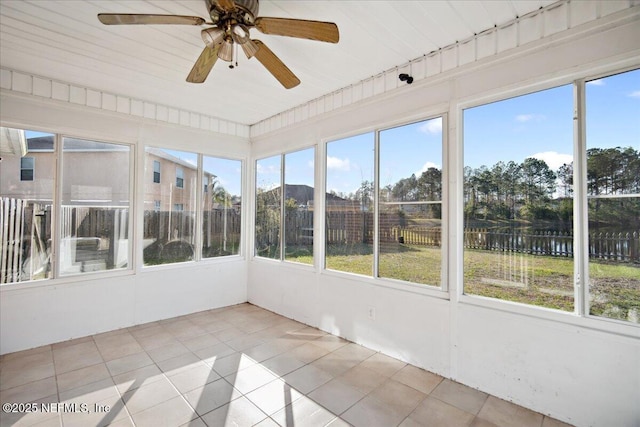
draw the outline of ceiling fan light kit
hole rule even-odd
[[[334,43],[339,42],[339,31],[336,23],[284,18],[258,17],[259,5],[258,0],[204,0],[212,22],[206,22],[203,18],[192,16],[143,14],[98,14],[98,19],[105,25],[208,25],[212,26],[202,30],[201,36],[205,46],[187,78],[187,82],[196,83],[204,82],[218,58],[228,62],[233,61],[233,44],[240,45],[248,59],[255,57],[287,90],[296,86],[301,82],[290,69],[261,41],[250,38],[250,28],[256,28],[264,34],[292,37]]]

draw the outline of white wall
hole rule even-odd
[[[230,257],[199,262],[143,268],[137,262],[134,271],[100,273],[44,281],[5,285],[0,288],[0,354],[3,354],[138,324],[247,301],[247,263],[245,257]],[[3,90],[0,100],[2,126],[55,132],[77,137],[131,143],[139,156],[144,156],[144,145],[185,150],[206,154],[241,159],[246,163],[250,148],[248,138],[213,133],[209,130],[198,129],[57,101],[16,92]],[[144,161],[139,158],[134,188],[143,188],[143,173]],[[143,211],[134,211],[138,242],[142,239]],[[136,206],[142,206],[143,192],[135,190]],[[142,247],[137,247],[133,258],[140,260],[142,256]],[[121,172],[113,165],[113,173]],[[243,206],[245,216],[249,206]]]
[[[447,146],[449,196],[444,200],[449,236],[444,250],[449,254],[447,275],[450,293],[418,289],[388,281],[321,270],[319,259],[313,267],[256,258],[249,261],[248,294],[250,302],[325,330],[537,411],[579,426],[638,426],[640,420],[640,327],[634,325],[581,317],[568,313],[461,295],[461,250],[459,232],[462,228],[461,198],[455,195],[461,191],[460,131],[459,121],[461,105],[477,104],[572,82],[576,79],[640,66],[640,8],[635,7],[497,56],[470,64],[365,101],[252,138],[254,159],[317,144],[320,160],[324,155],[324,142],[352,134],[444,113],[448,113]],[[316,206],[321,206],[323,174],[320,170],[317,176]],[[316,222],[315,236],[322,236],[323,225],[320,220]],[[366,316],[370,307],[376,307],[375,321]],[[323,251],[315,247],[316,257]]]

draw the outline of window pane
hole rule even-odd
[[[0,284],[51,278],[51,226],[55,168],[54,135],[40,132],[0,127],[0,213]],[[22,179],[25,172],[22,167],[31,157],[30,180]],[[37,157],[38,172],[36,177],[33,169]]]
[[[285,161],[285,260],[309,264],[313,264],[313,211],[314,189],[314,159],[315,151],[313,147],[302,151],[286,154]]]
[[[239,254],[241,233],[241,190],[242,186],[241,177],[241,161],[203,156],[203,177],[204,189],[203,194],[202,257],[205,258]]]
[[[464,110],[464,293],[490,297],[570,311],[574,308],[572,196],[573,106],[572,85],[548,90],[473,108]]]
[[[144,265],[153,265],[189,261],[194,259],[196,197],[197,185],[197,154],[193,153],[172,150],[147,147],[145,155],[144,221],[143,240],[144,249],[143,253]],[[161,169],[170,172],[162,174],[159,185],[153,183],[154,161],[161,163]],[[182,187],[177,188],[178,184],[176,177],[179,172],[182,176]],[[159,201],[159,209],[157,209],[156,201]]]
[[[589,253],[589,312],[593,315],[640,323],[640,121],[640,101],[638,97],[640,86],[640,70],[636,70],[589,82],[586,87],[587,135],[587,174]]]
[[[154,161],[153,164],[153,182],[156,183],[160,183],[160,178],[161,166],[159,161]]]
[[[268,158],[256,161],[256,213],[255,236],[255,250],[257,256],[277,259],[281,259],[280,247],[281,205],[282,201],[281,182],[281,155]]]
[[[379,203],[379,277],[389,278],[437,286],[441,286],[441,266],[442,262],[441,245],[442,157],[442,118],[430,120],[399,127],[380,132]]]
[[[369,133],[327,143],[326,176],[326,268],[330,269],[367,275],[373,275],[373,197],[374,133]]]
[[[61,208],[60,274],[68,274],[126,268],[130,267],[129,254],[130,241],[129,237],[130,181],[130,147],[121,145],[69,138],[63,138],[63,172]]]

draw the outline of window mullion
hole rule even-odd
[[[52,273],[52,278],[58,278],[60,270],[60,255],[61,233],[61,228],[60,224],[61,218],[62,183],[63,179],[62,150],[62,143],[63,139],[60,134],[55,134],[54,143],[55,160],[54,173],[54,185],[52,201],[52,215],[51,222],[53,241],[51,245]]]
[[[583,317],[587,313],[588,285],[589,278],[588,273],[588,214],[586,183],[587,179],[586,140],[586,129],[585,114],[586,110],[585,97],[585,82],[583,78],[574,84],[574,207],[574,302],[574,313]]]
[[[373,194],[373,207],[374,205],[373,222],[374,227],[373,234],[373,277],[379,277],[379,197],[379,178],[380,156],[380,132],[379,130],[374,133],[374,171]],[[363,213],[365,220],[366,222],[366,214]]]
[[[285,238],[286,234],[285,225],[285,196],[286,190],[285,185],[285,155],[281,153],[280,184],[281,191],[280,200],[280,234],[279,238],[280,244],[280,259],[282,262],[285,258],[285,247],[286,243]]]

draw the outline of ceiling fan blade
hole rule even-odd
[[[339,40],[339,31],[336,23],[283,18],[260,17],[255,20],[255,27],[263,33],[268,34],[293,37],[302,38],[326,42],[337,43]]]
[[[217,59],[217,53],[221,45],[218,45],[213,48],[205,47],[194,65],[187,78],[186,81],[192,83],[203,83],[213,67]]]
[[[100,22],[106,25],[126,25],[149,24],[162,24],[185,25],[201,25],[205,23],[204,19],[199,17],[193,16],[167,15],[141,14],[120,14],[102,13],[97,15]]]
[[[235,8],[235,4],[234,0],[214,0],[215,3],[223,10],[229,12],[229,11],[233,11]]]
[[[258,50],[255,54],[255,56],[263,65],[285,88],[290,89],[300,84],[300,80],[293,73],[266,45],[259,40],[252,40],[258,46]]]

